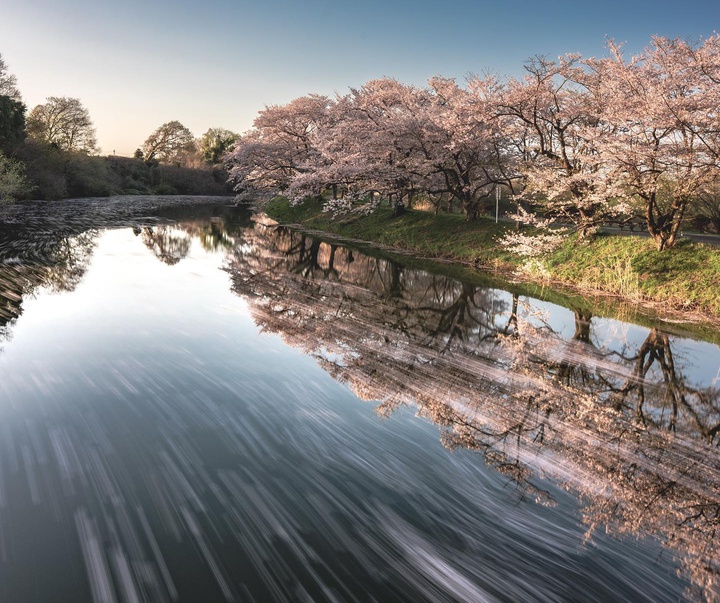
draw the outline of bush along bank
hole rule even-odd
[[[227,195],[232,193],[232,188],[227,182],[227,173],[221,167],[205,165],[193,167],[144,161],[140,159],[115,156],[94,156],[79,152],[63,151],[40,144],[35,141],[29,141],[14,152],[12,162],[21,166],[22,186],[16,186],[8,197],[14,200],[53,200],[65,198],[102,197],[117,195]],[[4,198],[0,189],[0,201]]]
[[[294,206],[283,198],[275,198],[261,208],[273,219],[284,224],[296,224],[305,230],[316,230],[346,238],[370,242],[410,252],[419,256],[468,264],[479,269],[506,273],[518,278],[561,285],[594,296],[614,296],[621,300],[650,307],[660,315],[692,321],[707,321],[720,326],[720,248],[684,240],[673,249],[658,251],[648,237],[601,233],[588,241],[581,242],[571,234],[555,251],[530,259],[519,256],[499,242],[504,234],[515,227],[513,223],[497,223],[487,218],[468,222],[460,215],[410,210],[397,217],[385,206],[368,215],[349,215],[335,218],[323,212],[321,202],[307,201]]]

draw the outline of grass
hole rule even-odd
[[[655,302],[675,311],[697,311],[720,319],[720,249],[703,244],[683,241],[674,249],[658,251],[650,240],[645,238],[614,235],[599,235],[590,243],[581,244],[572,238],[547,259],[548,268],[554,279],[574,285],[586,290],[614,294],[633,301]]]
[[[705,318],[717,323],[720,318],[720,249],[707,245],[683,241],[674,249],[658,252],[650,239],[632,236],[602,234],[587,242],[579,242],[576,237],[569,237],[560,248],[540,261],[540,267],[531,278],[538,279],[540,274],[553,283],[567,286],[585,293],[616,297],[622,300],[653,307],[661,313]],[[323,213],[320,202],[307,202],[294,207],[279,197],[268,204],[264,210],[274,219],[346,238],[373,242],[411,252],[417,256],[466,263],[480,268],[510,272],[519,270],[525,262],[498,244],[498,240],[509,226],[485,219],[467,223],[461,215],[447,214],[434,215],[423,211],[407,211],[403,216],[394,216],[386,206],[366,217],[352,216],[333,220],[329,215]]]
[[[277,198],[263,208],[272,218],[283,223],[295,223],[307,228],[320,230],[344,237],[369,241],[413,252],[426,257],[445,259],[487,267],[512,268],[518,264],[517,258],[499,246],[497,240],[507,228],[505,224],[496,225],[493,221],[483,220],[468,222],[458,214],[440,214],[436,216],[428,212],[410,210],[401,216],[394,216],[388,207],[383,207],[368,216],[351,216],[335,219],[323,213],[320,202],[307,202],[293,207],[282,198]]]

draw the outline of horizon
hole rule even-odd
[[[679,6],[668,2],[604,3],[602,10],[561,0],[540,8],[525,0],[503,4],[457,0],[439,6],[426,1],[411,3],[406,0],[383,4],[375,0],[360,4],[334,4],[324,0],[314,0],[301,6],[282,0],[259,6],[228,0],[211,0],[202,6],[185,0],[147,5],[135,0],[120,5],[86,0],[69,0],[60,7],[49,0],[29,0],[22,5],[6,7],[0,27],[0,51],[29,111],[52,95],[78,98],[91,114],[102,155],[130,156],[162,124],[177,119],[198,137],[213,126],[242,133],[250,129],[258,112],[268,105],[282,105],[304,94],[341,95],[373,78],[392,77],[404,83],[422,85],[435,74],[463,80],[468,74],[490,72],[509,77],[521,76],[524,62],[535,54],[553,58],[574,51],[586,57],[604,55],[608,39],[624,43],[627,53],[641,52],[653,35],[697,41],[714,35],[720,19],[720,6],[705,0]]]

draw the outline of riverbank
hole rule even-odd
[[[558,249],[548,256],[530,261],[511,253],[499,244],[499,238],[513,225],[498,223],[488,219],[466,222],[461,215],[447,214],[434,215],[428,212],[411,210],[400,216],[394,216],[388,208],[383,208],[368,216],[353,215],[335,219],[323,213],[320,203],[306,202],[294,207],[283,199],[275,199],[262,208],[271,217],[283,224],[296,224],[302,228],[321,231],[346,238],[371,242],[433,259],[457,262],[487,271],[507,274],[519,279],[563,286],[591,296],[611,296],[627,302],[647,307],[674,320],[702,321],[720,324],[720,250],[706,244],[683,241],[674,249],[658,252],[650,239],[602,233],[590,242],[580,243],[572,236]]]

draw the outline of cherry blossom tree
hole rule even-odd
[[[299,173],[307,171],[317,158],[318,154],[313,145],[313,135],[323,122],[331,101],[327,96],[310,95],[293,100],[285,106],[267,106],[258,116],[254,122],[254,128],[237,141],[227,159],[230,177],[236,184],[236,191],[241,194],[252,194],[262,191],[271,193],[285,191]]]
[[[424,119],[416,141],[428,166],[424,171],[435,176],[435,182],[429,183],[428,192],[432,194],[449,194],[460,201],[467,220],[477,216],[481,203],[491,195],[500,184],[511,186],[514,175],[513,159],[508,152],[508,141],[494,112],[498,87],[494,78],[471,78],[467,88],[460,87],[454,79],[436,77],[429,80],[429,101],[425,106]]]
[[[522,233],[515,233],[508,242],[531,255],[539,250],[545,252],[560,241],[557,224],[571,224],[583,239],[608,222],[622,223],[641,215],[659,249],[673,247],[688,206],[717,182],[720,161],[720,35],[699,44],[656,37],[643,53],[626,61],[619,47],[610,42],[608,57],[584,60],[578,55],[566,55],[554,61],[538,56],[528,62],[524,79],[470,78],[464,86],[449,78],[433,77],[426,87],[409,86],[390,78],[374,79],[334,100],[313,94],[260,112],[252,130],[237,143],[228,161],[239,192],[285,192],[294,203],[306,197],[326,198],[326,208],[334,213],[372,211],[383,197],[400,207],[421,194],[438,204],[458,199],[468,220],[478,214],[484,201],[501,185],[509,189],[520,204],[519,219],[555,230],[529,243]]]
[[[326,204],[329,211],[340,213],[352,210],[369,211],[376,207],[381,197],[387,198],[397,205],[405,201],[410,204],[414,195],[419,189],[419,181],[422,177],[417,166],[417,146],[412,139],[412,131],[424,98],[422,91],[414,87],[404,85],[390,78],[370,81],[337,100],[322,129],[316,132],[314,138],[319,155],[313,167],[298,178],[290,189],[296,198],[312,193],[317,194],[330,185],[334,190],[333,199]],[[337,200],[336,189],[341,190],[342,198]]]
[[[488,91],[492,86],[480,80],[473,82],[473,91],[460,87],[454,80],[437,77],[425,89],[406,85],[389,78],[372,80],[338,100],[331,117],[315,136],[315,143],[322,160],[295,180],[289,189],[299,197],[312,193],[317,194],[330,183],[342,189],[346,196],[328,203],[328,209],[335,212],[371,210],[382,196],[396,203],[411,204],[414,197],[421,194],[434,198],[458,198],[468,219],[477,215],[482,199],[488,197],[499,182],[507,182],[508,175],[503,166],[508,157],[501,147],[502,138],[491,110]],[[368,203],[357,205],[364,199]]]
[[[228,158],[229,176],[235,184],[235,191],[242,196],[249,196],[266,192],[273,194],[285,190],[292,180],[295,166],[287,155],[286,150],[283,146],[275,142],[264,139],[259,131],[255,130],[245,134],[236,143]]]
[[[522,189],[518,199],[540,208],[544,217],[573,224],[583,239],[602,223],[625,212],[627,207],[618,201],[622,192],[611,176],[611,171],[599,149],[600,143],[608,133],[608,126],[599,118],[603,100],[598,93],[599,76],[581,66],[579,55],[567,55],[554,62],[537,56],[526,64],[526,75],[523,80],[510,79],[498,100],[497,115],[505,118],[506,134],[511,137],[522,176]]]
[[[610,43],[611,57],[594,63],[598,70],[604,71],[601,94],[605,100],[602,119],[613,125],[612,136],[605,139],[602,152],[614,166],[613,177],[625,186],[629,195],[640,201],[649,232],[659,250],[675,246],[689,204],[699,197],[706,187],[717,180],[719,158],[717,108],[720,79],[717,56],[717,37],[699,48],[685,41],[655,37],[642,54],[626,59],[619,46]]]
[[[688,48],[693,51],[688,53],[695,73],[696,79],[694,83],[694,97],[697,103],[692,122],[684,121],[685,125],[692,128],[709,154],[714,158],[716,164],[720,162],[720,101],[720,33],[707,39],[699,46]]]

